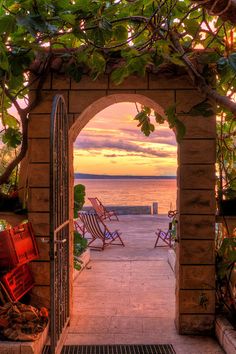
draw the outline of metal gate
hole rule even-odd
[[[69,318],[69,226],[69,168],[68,119],[65,102],[61,95],[55,95],[53,102],[50,129],[50,259],[51,293],[50,297],[51,309],[50,322],[51,344],[51,353],[60,353],[63,335],[63,332],[68,324]]]

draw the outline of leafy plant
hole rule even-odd
[[[78,270],[82,269],[81,268],[81,263],[78,257],[84,252],[87,247],[87,239],[80,234],[79,232],[75,231],[74,232],[74,268]],[[74,219],[78,218],[78,213],[82,208],[85,202],[85,186],[81,184],[78,184],[74,186]]]
[[[226,111],[221,113],[220,118],[217,123],[217,161],[218,177],[217,186],[218,200],[220,204],[224,200],[229,200],[236,199],[236,122],[233,115]]]
[[[74,255],[76,256],[80,256],[85,250],[87,247],[87,243],[88,245],[87,239],[83,237],[76,231],[74,233]]]
[[[78,216],[78,210],[79,212],[82,208],[85,202],[85,186],[81,184],[78,184],[74,186],[74,218],[77,218]]]

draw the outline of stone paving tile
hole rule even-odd
[[[182,336],[178,335],[174,325],[175,309],[175,280],[174,275],[167,262],[167,248],[153,248],[155,240],[155,230],[159,225],[162,229],[169,220],[165,217],[156,217],[148,216],[120,216],[121,222],[114,222],[110,225],[121,229],[126,247],[109,247],[103,252],[91,252],[92,261],[88,264],[92,269],[84,269],[75,282],[74,291],[74,313],[65,344],[173,344],[177,354],[220,354],[224,353],[214,338],[195,336]]]
[[[142,318],[131,317],[119,316],[115,316],[111,318],[111,319],[109,327],[109,333],[116,334],[114,333],[123,334],[132,333],[130,334],[137,333],[143,333]]]
[[[91,333],[98,334],[103,333],[107,333],[109,329],[111,318],[110,316],[95,316],[83,315],[85,316],[79,315],[81,316],[76,316],[75,322],[75,326],[70,326],[69,331],[69,333],[79,333],[77,334]]]
[[[85,334],[69,333],[67,336],[64,344],[67,345],[87,345],[85,344],[95,345],[104,344],[102,345],[114,344],[115,342],[115,335],[111,335],[110,333],[109,337],[106,333],[102,334],[103,333],[95,334],[93,333],[89,334]]]

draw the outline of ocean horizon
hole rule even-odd
[[[99,179],[93,178],[89,179],[83,178],[75,179],[75,184],[81,184],[85,185],[86,196],[85,201],[85,206],[92,206],[88,200],[88,197],[96,197],[102,201],[104,205],[111,206],[151,206],[154,202],[158,202],[158,214],[166,214],[171,209],[176,209],[176,190],[177,186],[176,178],[170,178],[172,179],[164,178],[159,179],[157,178],[148,178],[148,179],[138,177],[134,178],[119,178],[115,179],[111,178],[106,178]]]
[[[163,175],[159,175],[155,176],[149,175],[140,176],[132,175],[116,175],[98,174],[93,174],[81,173],[75,172],[74,174],[74,178],[77,179],[174,179],[178,178],[176,176],[168,175],[167,176]]]

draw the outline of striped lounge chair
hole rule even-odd
[[[78,216],[82,222],[87,232],[91,235],[92,239],[89,241],[88,246],[96,249],[103,250],[109,245],[120,245],[125,246],[121,238],[121,234],[117,229],[113,232],[111,232],[102,220],[101,220],[97,214],[93,214],[86,212],[80,212],[79,211]],[[98,240],[101,242],[101,246],[93,245],[92,244]],[[119,243],[115,243],[116,239]]]

